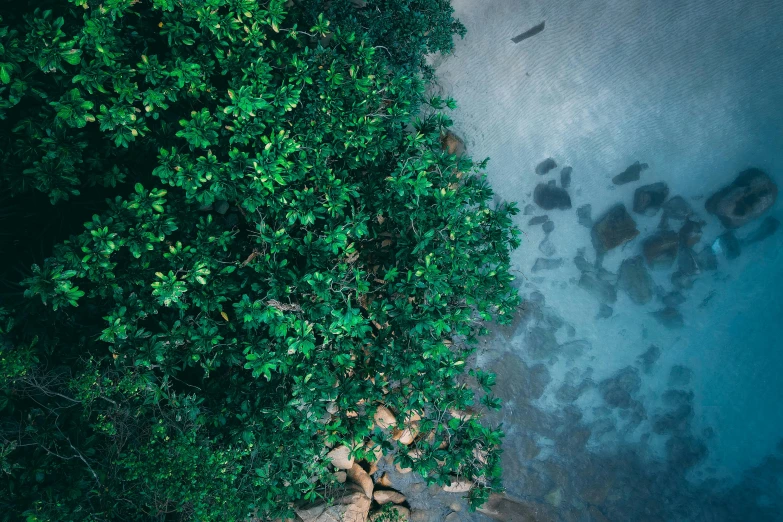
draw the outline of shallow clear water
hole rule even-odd
[[[578,222],[577,208],[590,203],[594,220],[618,202],[631,209],[636,188],[662,180],[669,186],[669,197],[681,195],[705,224],[696,251],[712,244],[726,229],[705,210],[705,200],[750,166],[765,170],[779,186],[783,185],[783,3],[774,1],[608,1],[454,0],[453,5],[469,32],[451,57],[438,61],[438,89],[456,98],[455,126],[474,158],[491,157],[488,173],[498,197],[531,208],[517,219],[527,238],[513,258],[529,308],[516,324],[490,343],[483,360],[499,369],[500,391],[508,398],[503,418],[509,432],[505,459],[509,494],[551,507],[554,520],[598,520],[595,509],[610,520],[783,520],[783,230],[743,248],[736,260],[719,251],[717,271],[702,270],[691,288],[680,290],[686,302],[676,305],[685,323],[680,329],[663,326],[651,313],[663,309],[662,296],[674,289],[670,276],[677,268],[650,270],[658,296],[640,306],[619,290],[609,317],[598,317],[602,302],[578,284],[582,271],[573,260],[582,249],[589,264],[597,260],[589,229]],[[641,253],[643,241],[659,228],[662,210],[652,217],[631,213],[641,234],[605,255],[601,265],[611,286],[622,262]],[[572,166],[571,209],[542,211],[532,200],[535,185],[559,179],[561,167]],[[735,231],[741,241],[770,216],[783,221],[783,203],[780,199],[758,219]],[[637,160],[648,164],[639,181],[617,186],[610,180]],[[515,45],[510,39],[545,20],[545,31]],[[562,259],[560,267],[532,272],[537,258]],[[559,166],[544,176],[535,173],[536,165],[550,156]],[[555,226],[550,233],[527,221],[544,213]],[[659,347],[660,356],[647,366],[639,357],[652,345]],[[600,495],[587,490],[587,483],[611,482]],[[620,406],[607,395],[620,393]],[[568,435],[585,430],[582,438]]]

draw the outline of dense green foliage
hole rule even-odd
[[[482,389],[480,402],[493,409],[499,401],[489,393],[494,376],[465,367],[487,320],[506,322],[519,301],[509,274],[509,252],[520,243],[510,218],[518,211],[512,203],[490,208],[492,193],[478,165],[442,151],[440,141],[451,121],[441,112],[451,100],[423,100],[422,53],[450,49],[451,36],[461,29],[442,0],[376,1],[357,11],[352,2],[204,0],[46,2],[28,14],[4,7],[0,29],[0,93],[2,190],[18,194],[37,189],[64,206],[86,186],[116,187],[116,197],[24,280],[25,298],[0,308],[0,468],[0,518],[38,520],[238,520],[288,515],[296,503],[328,494],[327,444],[344,443],[371,461],[376,444],[434,483],[445,484],[458,475],[476,481],[470,497],[477,504],[499,485],[499,430],[456,412],[478,406],[473,388]],[[410,413],[420,415],[421,437],[407,447],[372,422],[380,403],[395,411],[401,429]],[[377,8],[383,16],[373,17],[363,11]]]

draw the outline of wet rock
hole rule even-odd
[[[664,203],[663,207],[664,211],[664,219],[686,220],[693,213],[692,209],[688,202],[682,196],[674,196]]]
[[[528,222],[528,226],[534,226],[545,223],[549,221],[549,217],[546,215],[541,215],[543,216],[538,216],[531,218]]]
[[[536,174],[540,175],[544,175],[548,173],[552,170],[557,167],[557,164],[553,158],[547,158],[538,164],[535,169]]]
[[[524,215],[531,215],[535,213],[536,211],[536,207],[532,204],[527,204],[524,209],[523,214]]]
[[[613,286],[617,284],[618,279],[618,275],[603,268],[604,267],[599,267],[596,272],[598,279],[609,284]]]
[[[612,377],[605,380],[599,383],[599,390],[604,401],[607,405],[613,408],[628,408],[632,406],[633,402],[633,396],[639,389],[641,385],[641,379],[636,368],[628,366],[620,371]]]
[[[544,210],[549,210],[558,209],[563,210],[570,209],[572,205],[570,196],[566,190],[549,184],[537,184],[533,195],[535,203]]]
[[[675,308],[681,305],[686,301],[685,297],[679,291],[674,291],[669,293],[662,297],[662,301],[665,306]]]
[[[691,248],[697,244],[701,239],[704,222],[688,219],[687,219],[679,231],[679,237],[681,245]]]
[[[697,257],[697,261],[699,266],[701,270],[706,271],[712,271],[718,269],[718,264],[717,257],[713,249],[710,245],[706,245],[698,254]]]
[[[561,171],[560,176],[560,180],[561,186],[565,189],[569,188],[571,183],[571,177],[573,169],[569,166],[565,166]]]
[[[669,189],[666,183],[662,182],[658,182],[637,188],[634,194],[633,211],[637,213],[652,216],[656,214],[661,208],[669,193]]]
[[[547,238],[542,241],[539,245],[538,249],[544,256],[548,257],[552,257],[557,254],[556,248],[552,242]]]
[[[645,373],[649,373],[655,363],[660,358],[661,352],[660,348],[654,345],[650,345],[644,353],[637,358],[642,367]]]
[[[624,260],[620,267],[618,283],[618,288],[628,294],[628,295],[635,304],[642,305],[647,303],[653,298],[653,280],[644,264],[644,260],[640,255],[636,257]]]
[[[680,387],[687,386],[690,382],[693,373],[692,370],[687,367],[680,365],[676,365],[671,368],[668,383],[669,387]]]
[[[492,370],[496,375],[496,387],[495,392],[515,402],[536,400],[543,396],[545,389],[552,379],[547,368],[544,364],[534,364],[529,366],[516,354],[512,352],[507,352],[492,364]]]
[[[448,152],[448,154],[462,156],[465,152],[466,148],[463,140],[451,131],[446,131],[441,138],[441,143],[442,149]]]
[[[587,228],[592,228],[593,224],[591,215],[592,211],[592,207],[591,204],[586,204],[577,208],[577,213],[578,223],[583,226]]]
[[[599,308],[599,310],[597,314],[596,319],[601,319],[610,318],[613,314],[613,308],[605,304],[601,304]]]
[[[618,204],[613,207],[601,218],[595,223],[592,230],[593,242],[598,252],[606,252],[623,244],[635,238],[639,232],[633,219],[628,213],[624,205]]]
[[[526,347],[531,358],[538,360],[550,357],[558,352],[559,345],[552,330],[539,327],[533,327],[526,333]]]
[[[556,522],[558,519],[557,510],[550,505],[536,502],[511,499],[502,495],[494,493],[490,495],[489,499],[478,511],[483,514],[488,516],[493,519],[504,522]]]
[[[766,217],[762,222],[759,227],[749,234],[742,242],[745,244],[752,244],[763,240],[771,236],[776,233],[780,226],[780,221],[773,217]]]
[[[550,221],[544,222],[542,228],[545,234],[548,234],[554,231],[555,227],[554,222]]]
[[[587,291],[600,302],[611,304],[616,302],[617,296],[615,288],[610,284],[597,278],[595,275],[588,272],[583,272],[577,285]]]
[[[774,204],[778,193],[778,188],[774,181],[763,171],[754,167],[741,172],[733,182],[710,197],[705,203],[705,207],[708,212],[717,216],[726,228],[738,228],[759,217]]]
[[[653,268],[667,268],[671,267],[677,255],[679,244],[679,239],[678,234],[672,231],[660,231],[645,239],[642,247],[644,256],[649,266]]]
[[[738,258],[741,253],[741,244],[731,230],[723,234],[719,237],[717,242],[726,259],[731,260]]]
[[[532,269],[533,273],[544,270],[551,270],[559,268],[563,265],[563,259],[559,258],[554,259],[542,258],[537,258]]]
[[[635,181],[640,179],[641,172],[648,168],[648,164],[637,161],[628,167],[621,173],[612,178],[612,182],[616,185],[621,185]]]
[[[671,307],[667,307],[663,309],[652,313],[653,317],[661,324],[666,327],[673,329],[684,327],[684,320],[682,314],[675,308]]]

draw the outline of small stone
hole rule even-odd
[[[660,348],[654,345],[650,345],[650,346],[643,354],[638,357],[638,359],[646,373],[650,371],[652,367],[655,363],[660,358],[661,352]]]
[[[340,469],[349,470],[354,466],[354,457],[349,457],[350,451],[344,444],[333,449],[327,453],[326,458],[331,460],[331,464],[336,468]]]
[[[620,267],[618,282],[618,288],[628,294],[632,301],[638,305],[643,305],[649,302],[653,296],[653,281],[644,264],[644,260],[640,255],[636,257],[624,260]]]
[[[545,223],[544,221],[542,228],[545,234],[548,234],[554,231],[555,227],[554,222],[550,221],[546,221]]]
[[[550,218],[546,215],[541,215],[543,216],[538,216],[531,218],[528,222],[528,226],[533,226],[546,223],[549,219]]]
[[[734,229],[742,226],[759,217],[773,205],[777,198],[778,188],[774,181],[763,170],[752,168],[741,172],[733,182],[710,197],[705,203],[705,207],[708,212],[717,216],[726,228]]]
[[[535,169],[536,174],[541,175],[545,175],[553,169],[557,167],[557,164],[553,158],[547,158],[538,164]]]
[[[698,264],[701,270],[708,271],[712,271],[718,269],[718,264],[717,257],[711,245],[707,245],[698,253],[697,258]]]
[[[554,259],[537,258],[532,269],[533,273],[544,270],[551,270],[559,268],[563,265],[563,259],[560,258]]]
[[[697,244],[701,240],[702,230],[704,222],[687,219],[679,232],[680,243],[685,246],[691,248]]]
[[[726,259],[731,260],[738,258],[741,253],[741,246],[735,235],[730,230],[720,236],[717,241],[725,255]]]
[[[571,181],[571,176],[573,169],[569,166],[565,166],[561,171],[560,176],[560,180],[562,188],[566,189],[570,187]]]
[[[347,474],[346,472],[341,470],[342,471],[336,471],[334,474],[336,478],[339,483],[345,483],[347,478]]]
[[[459,512],[462,510],[462,506],[460,503],[456,502],[453,503],[449,505],[449,509],[450,509],[455,512]]]
[[[404,474],[410,473],[412,471],[412,467],[407,467],[403,468],[399,463],[395,463],[395,468],[399,473]]]
[[[445,517],[444,522],[460,522],[461,520],[459,513],[455,512],[451,512]]]
[[[591,215],[592,211],[592,207],[591,204],[586,204],[577,208],[577,213],[578,223],[583,226],[587,228],[593,228],[593,223]]]
[[[621,173],[612,178],[612,182],[616,185],[621,185],[639,180],[641,172],[648,168],[648,164],[637,162],[628,167]]]
[[[669,189],[665,182],[658,182],[637,188],[634,194],[633,211],[637,213],[652,216],[656,214],[661,208],[669,193]]]
[[[550,185],[541,183],[536,186],[533,197],[536,204],[545,210],[549,210],[558,209],[563,210],[570,209],[572,205],[570,196],[565,189]]]
[[[562,501],[563,492],[561,488],[556,488],[548,493],[544,498],[546,502],[556,508],[558,508]]]
[[[592,230],[593,236],[593,241],[597,251],[602,252],[606,252],[619,246],[635,238],[639,232],[633,219],[628,213],[624,205],[618,204],[611,208],[599,221],[595,223]]]
[[[536,212],[536,208],[533,204],[529,204],[525,206],[524,210],[523,215],[531,215],[535,213]]]
[[[378,504],[383,505],[389,503],[400,504],[405,502],[406,498],[403,494],[397,491],[391,490],[374,490],[373,497]]]

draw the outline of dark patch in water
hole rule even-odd
[[[511,39],[513,43],[519,43],[524,40],[536,35],[543,31],[545,27],[545,22],[541,22],[541,23]]]

